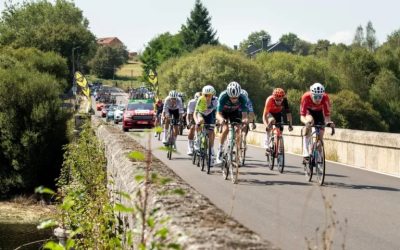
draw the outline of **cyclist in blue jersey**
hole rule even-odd
[[[244,123],[246,124],[248,122],[247,115],[248,110],[247,103],[247,98],[241,93],[241,89],[240,85],[236,82],[232,82],[228,84],[228,85],[226,90],[221,93],[218,100],[218,104],[216,117],[219,122],[221,126],[223,126],[221,134],[217,162],[221,164],[223,152],[223,146],[226,140],[229,130],[227,122]],[[241,126],[237,125],[235,126],[236,134],[236,141],[237,145],[240,145]]]
[[[252,124],[251,129],[255,129],[256,125],[255,124],[255,117],[253,104],[250,98],[249,97],[248,92],[246,90],[242,89],[241,92],[242,95],[246,96],[247,100],[248,116],[248,121],[249,125],[250,123]],[[247,125],[246,128],[241,132],[245,132],[246,136],[247,135],[249,127]]]

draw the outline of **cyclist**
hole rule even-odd
[[[330,113],[331,115],[331,105],[329,97],[325,92],[324,86],[320,83],[315,83],[310,86],[310,91],[306,92],[301,98],[300,111],[300,116],[301,122],[305,125],[303,154],[303,161],[304,163],[308,162],[309,158],[309,148],[311,145],[311,129],[312,125],[321,125],[329,123],[332,128],[334,128],[334,124],[331,120]],[[320,140],[323,140],[324,130],[321,130],[320,135]]]
[[[154,112],[156,113],[155,122],[155,127],[161,126],[161,114],[163,110],[164,103],[163,103],[162,99],[157,99],[154,105]],[[155,132],[155,137],[157,137],[157,132]]]
[[[202,96],[200,96],[197,102],[194,114],[194,118],[196,122],[196,132],[200,134],[200,124],[215,124],[215,112],[217,108],[218,104],[218,98],[215,96],[216,92],[213,86],[209,85],[205,85],[202,90]],[[215,140],[214,126],[209,126],[209,135],[211,151],[212,151],[212,156],[214,156],[214,138]],[[199,141],[196,140],[195,144],[195,148],[198,149],[199,147]],[[211,162],[211,167],[213,164],[213,159]]]
[[[266,127],[266,135],[264,143],[264,147],[268,154],[269,148],[270,134],[274,124],[282,122],[282,115],[283,117],[282,111],[284,110],[286,114],[287,119],[289,123],[289,131],[293,131],[292,121],[292,117],[287,98],[285,96],[285,91],[281,88],[275,88],[272,94],[266,100],[263,113],[263,123]]]
[[[193,147],[193,142],[195,130],[195,122],[193,118],[193,116],[198,98],[201,96],[201,92],[197,92],[194,97],[194,98],[189,101],[187,105],[187,117],[186,115],[187,128],[189,129],[188,138],[188,149],[187,153],[188,155],[192,155],[193,153],[192,149]]]
[[[171,90],[168,95],[164,101],[164,105],[162,114],[162,118],[164,125],[164,130],[163,143],[165,144],[167,141],[167,133],[171,115],[175,121],[179,121],[181,118],[184,111],[181,99],[178,96],[178,92],[174,90]],[[174,125],[174,136],[176,139],[178,132],[178,125]]]
[[[217,162],[220,163],[222,162],[223,148],[229,129],[227,122],[228,119],[230,122],[247,123],[247,111],[248,113],[247,104],[247,98],[241,94],[241,89],[240,85],[236,82],[232,82],[228,84],[228,85],[226,90],[221,93],[218,99],[218,103],[216,117],[219,122],[222,127],[223,125],[222,133],[220,139]],[[240,145],[241,126],[236,126],[236,145]]]

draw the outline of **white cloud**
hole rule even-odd
[[[343,43],[348,45],[352,43],[353,38],[354,34],[353,33],[355,32],[347,31],[339,31],[329,37],[328,40],[332,42],[337,44],[338,43]]]

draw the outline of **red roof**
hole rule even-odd
[[[101,45],[107,45],[120,44],[122,45],[123,43],[116,37],[104,37],[106,38],[101,38],[97,39],[97,43]]]

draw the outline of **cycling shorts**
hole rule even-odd
[[[222,117],[230,122],[232,122],[241,123],[242,119],[242,112],[240,110],[236,110],[232,112],[222,112]]]

